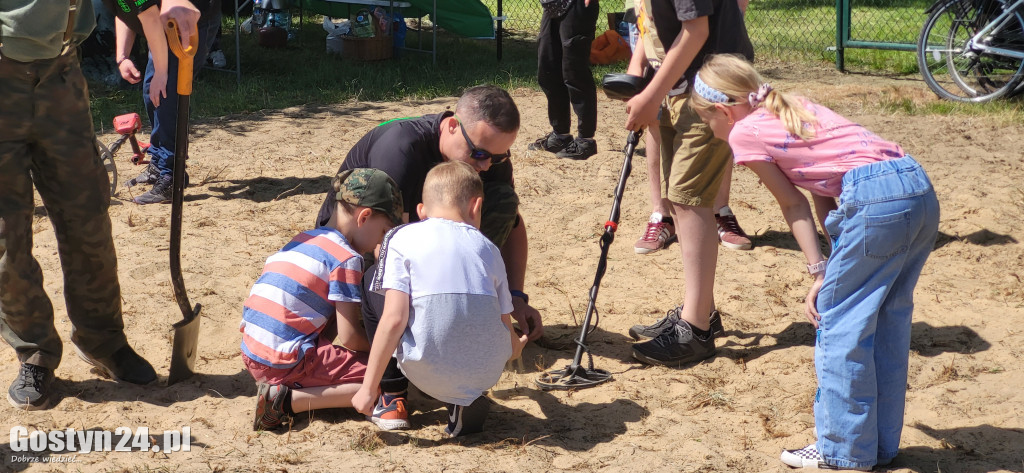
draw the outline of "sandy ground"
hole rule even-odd
[[[782,448],[798,448],[812,441],[813,330],[801,313],[808,284],[802,257],[773,199],[748,169],[736,169],[731,205],[757,245],[751,252],[720,250],[715,293],[727,332],[714,359],[684,370],[644,366],[630,359],[628,326],[654,321],[682,299],[683,276],[678,244],[646,257],[631,251],[649,213],[643,157],[637,157],[624,200],[620,227],[598,299],[599,326],[588,338],[596,367],[613,372],[613,381],[587,390],[544,393],[533,384],[540,371],[568,364],[598,259],[597,241],[623,161],[623,105],[600,98],[599,155],[580,163],[526,150],[528,142],[547,131],[544,96],[535,91],[515,90],[525,123],[513,148],[517,184],[530,237],[530,268],[526,290],[548,326],[543,342],[526,348],[524,372],[507,371],[490,395],[496,402],[486,433],[455,441],[443,439],[444,408],[414,393],[411,400],[413,431],[383,434],[349,408],[302,415],[288,433],[252,432],[255,385],[240,361],[238,325],[242,304],[266,257],[312,223],[329,178],[351,145],[372,126],[389,118],[437,112],[455,105],[453,97],[422,103],[353,103],[298,108],[195,122],[184,220],[183,265],[189,296],[204,305],[196,377],[170,387],[122,386],[95,376],[67,344],[56,387],[63,399],[51,410],[31,412],[2,408],[0,433],[18,425],[40,430],[146,428],[152,433],[190,427],[191,451],[165,454],[144,452],[82,453],[65,466],[16,462],[10,444],[0,444],[3,470],[144,471],[614,471],[787,472],[777,457]],[[939,239],[918,285],[902,450],[890,470],[901,472],[961,472],[1024,471],[1024,350],[1022,269],[1024,265],[1024,169],[1019,159],[1024,126],[962,116],[911,116],[881,110],[877,103],[885,96],[916,102],[935,100],[920,82],[841,74],[826,69],[793,71],[789,66],[765,70],[777,85],[802,92],[905,147],[930,172],[942,205]],[[168,266],[169,205],[135,206],[123,188],[110,211],[118,248],[127,335],[139,351],[166,375],[170,356],[170,324],[182,317],[171,295]],[[41,208],[35,223],[36,251],[56,307],[56,324],[67,341],[69,332],[53,231]],[[0,378],[5,388],[18,371],[14,350],[0,350]],[[122,182],[137,173],[123,150],[117,157]]]

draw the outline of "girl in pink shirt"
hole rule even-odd
[[[938,200],[923,168],[897,145],[887,141],[816,103],[773,90],[745,60],[730,56],[712,56],[694,77],[692,105],[717,138],[729,141],[736,161],[754,171],[780,204],[782,212],[807,261],[813,281],[805,302],[805,313],[816,329],[815,363],[818,386],[814,408],[818,441],[801,449],[784,451],[780,459],[789,466],[870,470],[876,465],[887,465],[897,454],[903,423],[914,287],[936,239],[939,216]],[[831,259],[823,257],[809,202],[797,187],[810,191],[822,229],[832,244]]]

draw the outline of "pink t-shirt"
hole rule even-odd
[[[814,126],[815,136],[806,141],[787,132],[780,119],[761,107],[736,123],[728,138],[736,164],[745,164],[752,161],[765,161],[775,163],[794,185],[804,188],[817,195],[838,197],[842,191],[841,180],[846,172],[861,165],[903,157],[904,153],[899,145],[885,140],[825,107],[803,99],[804,106],[818,118]]]

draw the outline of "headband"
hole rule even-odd
[[[695,76],[694,83],[694,92],[701,97],[712,103],[727,103],[731,101],[728,96],[719,90],[713,88],[704,82],[698,72]]]
[[[748,96],[748,101],[751,107],[755,108],[763,102],[766,98],[769,92],[773,90],[772,85],[765,83],[760,86],[756,92],[751,92]]]

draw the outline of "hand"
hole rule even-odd
[[[138,84],[142,78],[140,72],[134,64],[132,60],[126,58],[118,65],[118,69],[122,78],[126,81],[132,84]]]
[[[519,327],[527,337],[529,341],[535,341],[543,335],[543,325],[539,311],[531,307],[522,299],[518,297],[512,297],[513,307],[512,317],[519,325]]]
[[[815,279],[809,292],[805,300],[805,314],[814,327],[818,329],[821,317],[816,308],[816,300],[824,280],[824,274],[819,274]]]
[[[200,11],[188,0],[163,0],[161,7],[160,19],[162,23],[166,24],[170,19],[174,19],[177,23],[180,36],[180,41],[183,49],[187,49],[190,45],[190,37],[194,34],[198,34],[198,22],[200,18]]]
[[[630,131],[636,131],[649,126],[656,126],[658,122],[658,113],[661,106],[661,101],[654,97],[650,97],[646,91],[635,96],[626,103],[627,114],[626,129]]]
[[[511,361],[520,358],[522,354],[522,350],[529,341],[527,335],[524,334],[517,337],[513,335],[512,338],[512,354],[509,359]]]
[[[160,107],[160,98],[166,98],[167,75],[158,73],[153,76],[150,83],[149,97],[155,107]]]
[[[376,404],[379,394],[378,389],[371,390],[362,385],[352,398],[352,405],[358,412],[369,416],[373,414],[373,410]]]

